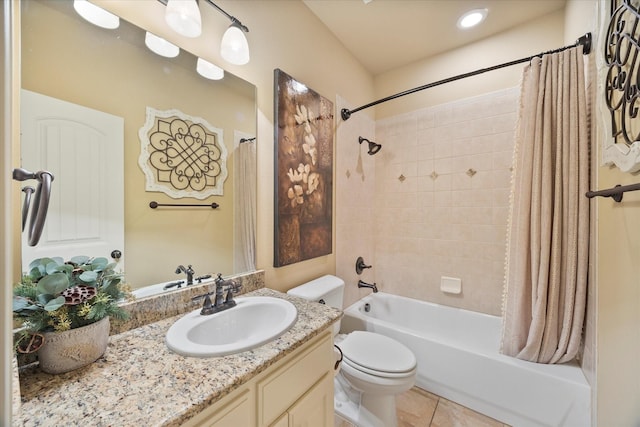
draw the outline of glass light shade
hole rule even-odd
[[[178,47],[162,38],[155,35],[149,32],[146,32],[145,39],[145,43],[148,48],[155,53],[161,56],[171,58],[176,57],[179,53],[179,47]]]
[[[466,13],[460,17],[457,23],[457,26],[462,29],[470,28],[475,26],[482,22],[486,17],[488,10],[486,9],[475,9],[477,10],[472,10]]]
[[[223,36],[221,44],[221,56],[227,61],[236,65],[243,65],[249,62],[250,59],[248,42],[243,31],[237,26],[237,25],[232,24],[226,31]]]
[[[178,33],[184,36],[193,38],[197,37],[201,34],[202,28],[201,15],[196,0],[168,0],[165,12],[165,20],[169,27]]]
[[[224,70],[221,68],[201,58],[197,58],[197,72],[202,76],[209,79],[214,80],[221,80],[224,76]]]
[[[119,17],[85,0],[74,0],[74,8],[77,13],[86,20],[97,26],[108,29],[114,29],[119,27]]]

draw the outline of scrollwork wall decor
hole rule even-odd
[[[604,48],[600,70],[601,92],[604,98],[604,103],[609,112],[610,122],[603,124],[607,132],[603,153],[604,163],[613,163],[626,172],[634,172],[640,170],[640,28],[640,13],[637,0],[610,0],[608,16],[610,20],[604,27],[603,34]]]
[[[147,191],[163,192],[173,198],[192,197],[198,199],[204,199],[213,195],[223,195],[223,184],[227,177],[227,151],[223,141],[223,130],[212,126],[201,118],[189,116],[177,110],[162,111],[147,107],[145,124],[139,131],[141,150],[138,163],[145,174]]]

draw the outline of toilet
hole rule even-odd
[[[340,321],[334,324],[334,342],[342,354],[342,362],[334,381],[334,405],[336,414],[358,427],[397,427],[395,396],[408,390],[414,385],[416,376],[416,357],[406,346],[391,338],[374,332],[362,331],[354,331],[345,335],[339,334]],[[334,275],[326,275],[291,289],[288,294],[342,309],[345,282]]]

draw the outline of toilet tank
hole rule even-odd
[[[290,289],[287,293],[307,300],[324,303],[329,306],[342,310],[345,282],[341,279],[332,275],[323,276]]]
[[[329,306],[342,310],[345,282],[341,279],[332,275],[326,275],[302,284],[287,291],[288,294],[308,300],[323,303]],[[339,319],[333,326],[332,330],[334,337],[338,334],[341,326],[341,322]]]

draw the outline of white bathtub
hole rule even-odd
[[[590,427],[590,388],[578,364],[550,365],[537,364],[505,356],[499,353],[501,321],[498,317],[416,300],[379,292],[366,297],[347,308],[342,321],[342,331],[365,330],[376,332],[393,338],[404,344],[414,352],[418,361],[417,386],[515,427],[542,426]],[[365,312],[365,304],[369,304],[371,311]]]

